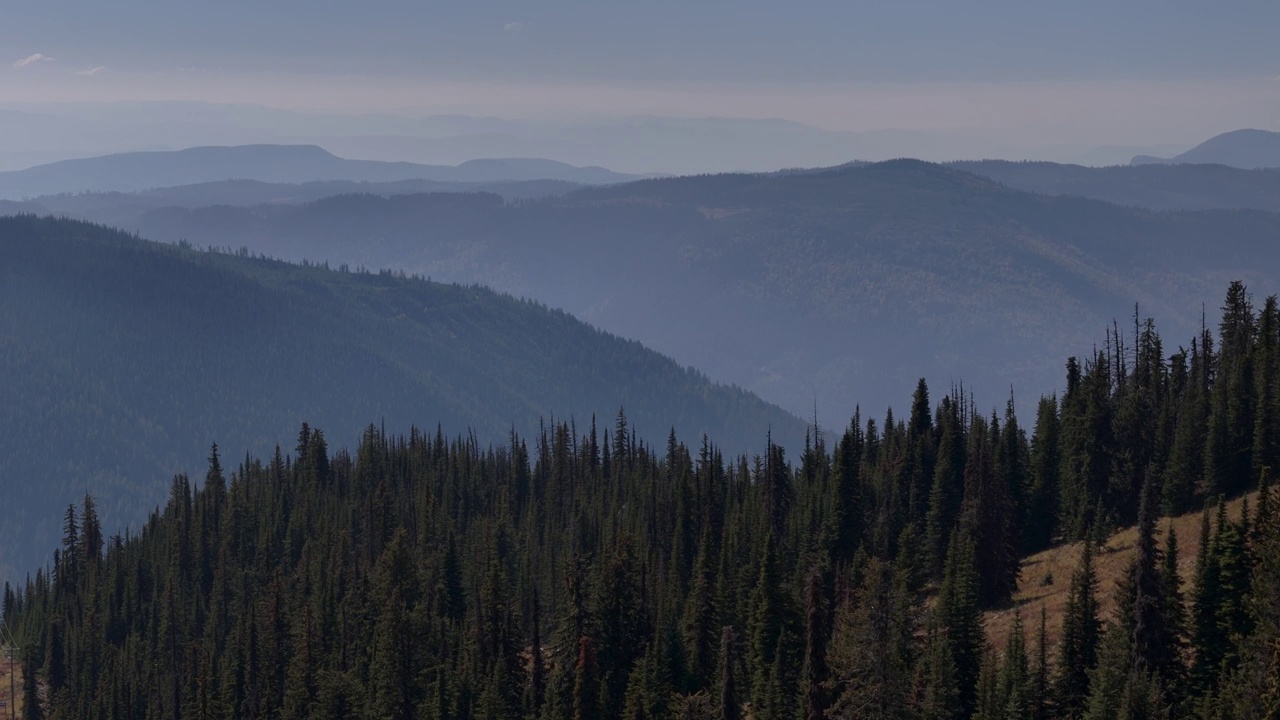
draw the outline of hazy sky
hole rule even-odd
[[[633,113],[788,118],[832,129],[997,130],[1049,142],[1056,138],[1104,143],[1183,142],[1244,125],[1280,130],[1280,1],[1078,0],[1067,2],[1004,0],[761,2],[510,0],[427,2],[420,0],[223,0],[216,2],[42,0],[4,3],[0,11],[0,104],[116,100],[193,100],[258,103],[295,109],[356,112],[483,113],[507,117],[563,117]]]

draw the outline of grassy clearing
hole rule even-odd
[[[11,717],[23,717],[22,699],[23,678],[21,664],[15,661],[10,663],[9,647],[0,647],[0,703],[4,703],[0,710],[0,720],[7,720]],[[10,679],[11,666],[13,675],[11,686]],[[12,688],[14,696],[11,701],[10,688]]]
[[[1033,647],[1041,609],[1045,608],[1047,619],[1046,635],[1051,655],[1059,638],[1072,575],[1078,564],[1081,552],[1081,543],[1072,543],[1052,548],[1024,559],[1017,591],[1010,607],[986,612],[985,619],[988,642],[1000,650],[1005,646],[1016,611],[1021,611],[1029,645]],[[1130,559],[1134,555],[1137,536],[1137,527],[1130,527],[1113,534],[1095,558],[1101,614],[1104,622],[1114,616],[1116,588]],[[1193,512],[1172,519],[1179,545],[1179,568],[1184,596],[1190,593],[1190,583],[1195,566],[1201,522],[1201,512]],[[1244,497],[1228,502],[1228,517],[1233,520],[1239,519]],[[1162,548],[1170,518],[1163,518],[1157,527]],[[1256,503],[1256,492],[1247,496],[1251,506]]]

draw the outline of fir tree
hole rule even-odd
[[[1064,614],[1061,640],[1059,645],[1057,678],[1054,690],[1058,712],[1061,717],[1072,720],[1083,716],[1090,687],[1090,674],[1096,662],[1100,630],[1099,609],[1097,597],[1097,580],[1093,564],[1093,540],[1085,540],[1082,544],[1080,563],[1073,575]]]

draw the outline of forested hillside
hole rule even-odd
[[[454,433],[472,432],[482,444],[537,429],[542,421],[572,420],[584,431],[596,416],[612,419],[623,406],[642,441],[662,443],[673,426],[685,439],[711,433],[727,448],[744,451],[761,443],[768,433],[794,446],[803,439],[805,423],[741,390],[719,385],[634,342],[601,332],[558,311],[475,287],[443,285],[386,273],[342,272],[151,243],[113,230],[76,222],[22,216],[0,219],[0,576],[10,578],[45,561],[58,532],[57,509],[90,491],[97,496],[108,530],[139,522],[162,500],[168,477],[204,457],[215,440],[240,453],[269,454],[279,441],[287,446],[302,421],[323,427],[337,446],[351,443],[369,422],[394,428],[442,423]]]
[[[994,179],[1016,189],[1054,195],[1071,195],[1156,210],[1255,209],[1273,212],[1280,211],[1280,168],[1250,170],[1214,164],[1153,164],[1126,166],[1092,167],[1044,162],[1019,162],[988,160],[949,163],[952,167]]]
[[[1273,296],[1256,308],[1242,284],[1231,284],[1220,323],[1171,354],[1149,321],[1109,333],[1087,357],[1068,359],[1065,392],[1039,399],[1033,424],[1018,419],[1014,399],[995,412],[977,408],[959,387],[936,399],[922,380],[905,414],[875,420],[857,415],[835,436],[816,433],[790,451],[766,441],[755,458],[725,456],[712,441],[638,445],[622,416],[606,429],[559,424],[488,446],[464,435],[370,426],[350,453],[303,425],[290,452],[231,461],[211,451],[202,482],[181,475],[172,480],[169,503],[132,536],[106,538],[91,497],[65,510],[63,542],[52,569],[5,593],[3,615],[23,645],[28,698],[51,718],[758,718],[917,718],[1029,720],[1044,718],[1275,718],[1280,711],[1280,498],[1267,483],[1280,455],[1280,311]],[[1007,604],[1019,578],[1019,555],[1065,540],[1083,540],[1068,602],[1054,645],[1036,606],[1019,607],[1007,643],[995,649],[985,641],[981,610]],[[1172,536],[1157,543],[1160,512],[1205,508],[1192,584],[1181,586]],[[1136,552],[1117,587],[1099,587],[1093,565],[1099,539],[1121,524],[1136,524]],[[1229,520],[1219,499],[1262,485],[1255,505]],[[1099,617],[1099,593],[1114,593],[1115,619]]]
[[[1255,211],[1152,212],[1073,197],[1049,197],[1019,191],[957,169],[909,160],[814,172],[669,178],[586,190],[536,202],[505,203],[496,195],[340,196],[299,207],[154,209],[126,228],[160,240],[252,249],[276,256],[405,269],[448,281],[475,282],[546,302],[742,386],[807,418],[817,398],[822,416],[845,417],[857,403],[879,412],[909,394],[921,375],[939,384],[963,380],[984,404],[998,403],[1012,384],[1021,396],[1048,393],[1060,385],[1061,359],[1094,341],[1098,329],[1138,304],[1176,337],[1190,337],[1199,326],[1202,306],[1214,307],[1223,284],[1237,277],[1261,286],[1280,276],[1280,214]]]

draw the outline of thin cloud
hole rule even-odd
[[[511,33],[517,33],[521,31],[525,28],[525,23],[516,21],[506,23],[503,27],[504,32]]]
[[[39,53],[34,53],[13,63],[14,68],[23,68],[35,64],[43,62],[51,62],[55,61],[55,58]]]
[[[74,74],[78,76],[95,76],[105,71],[107,67],[101,66],[97,66],[95,67],[75,72]]]

